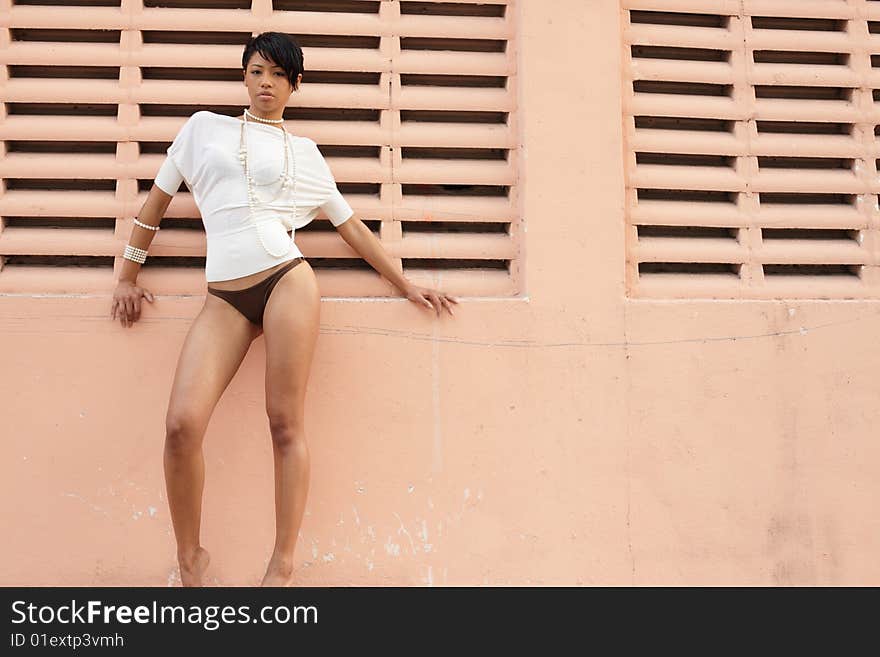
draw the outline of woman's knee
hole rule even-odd
[[[206,426],[203,419],[194,414],[183,411],[179,412],[171,411],[166,417],[166,447],[172,451],[178,451],[182,452],[200,448]]]
[[[305,439],[304,424],[301,419],[289,411],[275,411],[269,410],[268,413],[271,436],[274,444],[281,448],[291,448],[305,444]]]

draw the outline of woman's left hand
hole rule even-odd
[[[442,308],[445,307],[450,314],[454,316],[451,305],[453,303],[457,305],[458,301],[455,297],[440,291],[411,284],[403,291],[406,298],[418,305],[423,306],[436,311],[439,317]]]

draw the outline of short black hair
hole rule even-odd
[[[297,89],[297,78],[304,70],[304,62],[302,49],[293,37],[287,34],[278,32],[264,32],[250,38],[245,46],[242,58],[242,69],[246,68],[254,52],[258,52],[264,58],[272,61],[284,70],[293,88]]]

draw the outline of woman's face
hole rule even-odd
[[[256,51],[251,57],[244,71],[244,81],[250,97],[251,105],[255,110],[260,110],[268,114],[272,114],[283,110],[293,89],[284,70],[274,62],[264,58]],[[297,76],[297,86],[301,82],[302,74]],[[266,97],[260,94],[269,94]]]

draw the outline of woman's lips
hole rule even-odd
[[[270,94],[258,94],[258,98],[271,98],[274,97]]]

